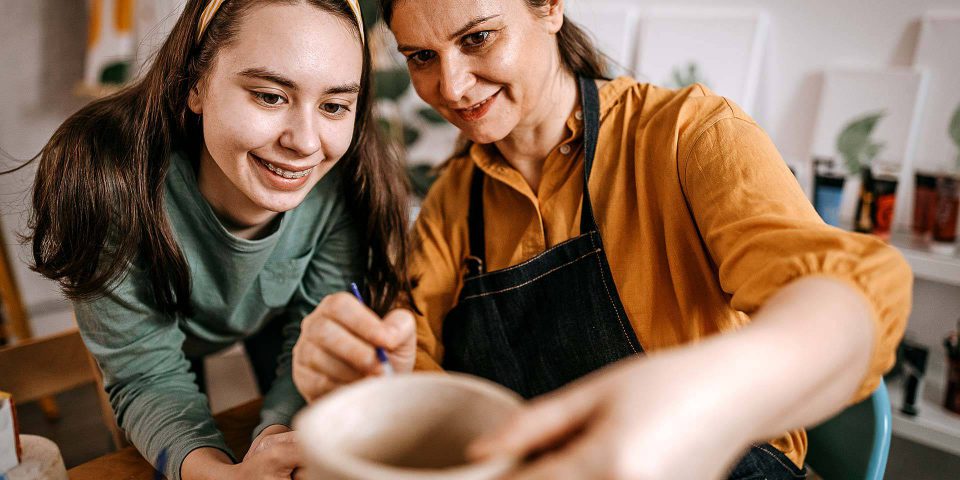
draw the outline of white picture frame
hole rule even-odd
[[[842,160],[836,148],[836,140],[841,131],[853,120],[868,114],[883,111],[885,115],[876,126],[871,138],[885,145],[875,162],[899,165],[899,179],[894,221],[894,228],[908,227],[912,211],[913,184],[912,169],[922,99],[925,91],[926,77],[923,71],[907,67],[863,68],[857,67],[827,69],[823,74],[822,89],[810,157],[832,157],[842,165]],[[851,174],[845,183],[840,219],[846,224],[850,224],[856,205],[860,183],[858,176]]]
[[[597,48],[611,59],[610,70],[612,76],[627,75],[634,75],[633,66],[635,55],[637,30],[640,11],[638,7],[628,4],[612,2],[604,2],[595,0],[568,1],[566,13],[567,17],[576,23],[587,32],[596,43]]]
[[[761,10],[730,8],[665,8],[645,9],[639,15],[636,52],[633,67],[640,79],[657,85],[674,88],[680,86],[671,80],[675,73],[690,73],[686,68],[695,65],[702,83],[718,94],[731,99],[749,114],[753,116],[762,67],[762,62],[770,23],[768,14]]]
[[[914,67],[926,71],[929,76],[919,124],[918,140],[914,168],[938,172],[956,167],[955,162],[960,153],[948,136],[948,125],[955,111],[960,107],[960,38],[960,10],[952,11],[930,11],[921,19],[921,32],[914,57]]]

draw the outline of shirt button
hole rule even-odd
[[[576,120],[580,121],[583,119],[583,115],[582,111],[579,110],[575,112],[575,116]]]
[[[561,146],[559,150],[561,154],[566,155],[568,155],[571,151],[571,147],[567,144],[565,144]]]

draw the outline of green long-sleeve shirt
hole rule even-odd
[[[160,314],[152,298],[149,281],[143,271],[132,265],[124,278],[104,297],[74,304],[81,334],[104,373],[105,386],[119,424],[146,459],[154,463],[162,449],[167,449],[166,476],[179,480],[182,461],[190,451],[202,447],[215,447],[234,457],[213,421],[206,396],[199,392],[187,360],[222,349],[252,334],[279,315],[283,315],[285,342],[278,364],[278,377],[264,397],[260,424],[253,435],[272,424],[289,425],[291,417],[304,404],[291,378],[291,351],[299,333],[301,320],[329,293],[344,290],[349,283],[360,278],[363,264],[355,222],[350,219],[339,185],[340,169],[335,167],[314,187],[300,206],[283,214],[275,231],[265,238],[251,241],[232,236],[223,226],[200,193],[191,161],[175,153],[166,183],[166,212],[190,268],[192,317]]]

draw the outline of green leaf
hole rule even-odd
[[[960,105],[958,105],[956,110],[953,115],[950,123],[948,132],[955,145],[960,149]]]
[[[392,135],[392,126],[390,122],[383,118],[377,118],[377,125],[379,126],[380,130],[384,137],[390,138]]]
[[[408,147],[415,143],[419,139],[420,135],[419,131],[405,125],[403,128],[403,135],[404,145]]]
[[[707,83],[700,72],[698,64],[694,62],[691,62],[684,67],[675,67],[672,71],[672,80],[674,88],[683,88],[698,83],[706,84]]]
[[[424,107],[426,108],[421,108],[418,112],[421,118],[432,124],[443,124],[447,123],[445,119],[437,112],[433,109],[429,107]]]
[[[130,63],[125,61],[119,61],[108,64],[101,72],[100,77],[100,84],[106,84],[119,85],[124,83],[129,79]]]
[[[885,144],[882,142],[877,143],[871,143],[864,148],[863,159],[863,163],[869,165],[884,148]]]
[[[393,69],[389,70],[376,71],[374,75],[376,98],[382,99],[384,98],[396,101],[405,93],[410,86],[410,80],[408,75],[406,69]]]
[[[363,21],[367,29],[371,29],[380,18],[380,10],[378,6],[378,2],[375,0],[359,0]]]
[[[836,148],[845,162],[848,172],[853,173],[859,172],[861,167],[867,165],[879,152],[882,146],[871,142],[870,137],[880,119],[884,116],[886,112],[881,112],[870,113],[854,119],[846,125],[837,138]]]
[[[414,191],[421,198],[425,197],[428,191],[436,179],[437,178],[435,170],[429,165],[420,164],[409,166],[407,170],[410,181]]]

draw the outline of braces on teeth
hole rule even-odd
[[[261,162],[272,172],[285,178],[290,179],[296,179],[301,178],[309,174],[312,169],[313,168],[298,172],[292,172],[276,167],[269,163],[265,161]]]

